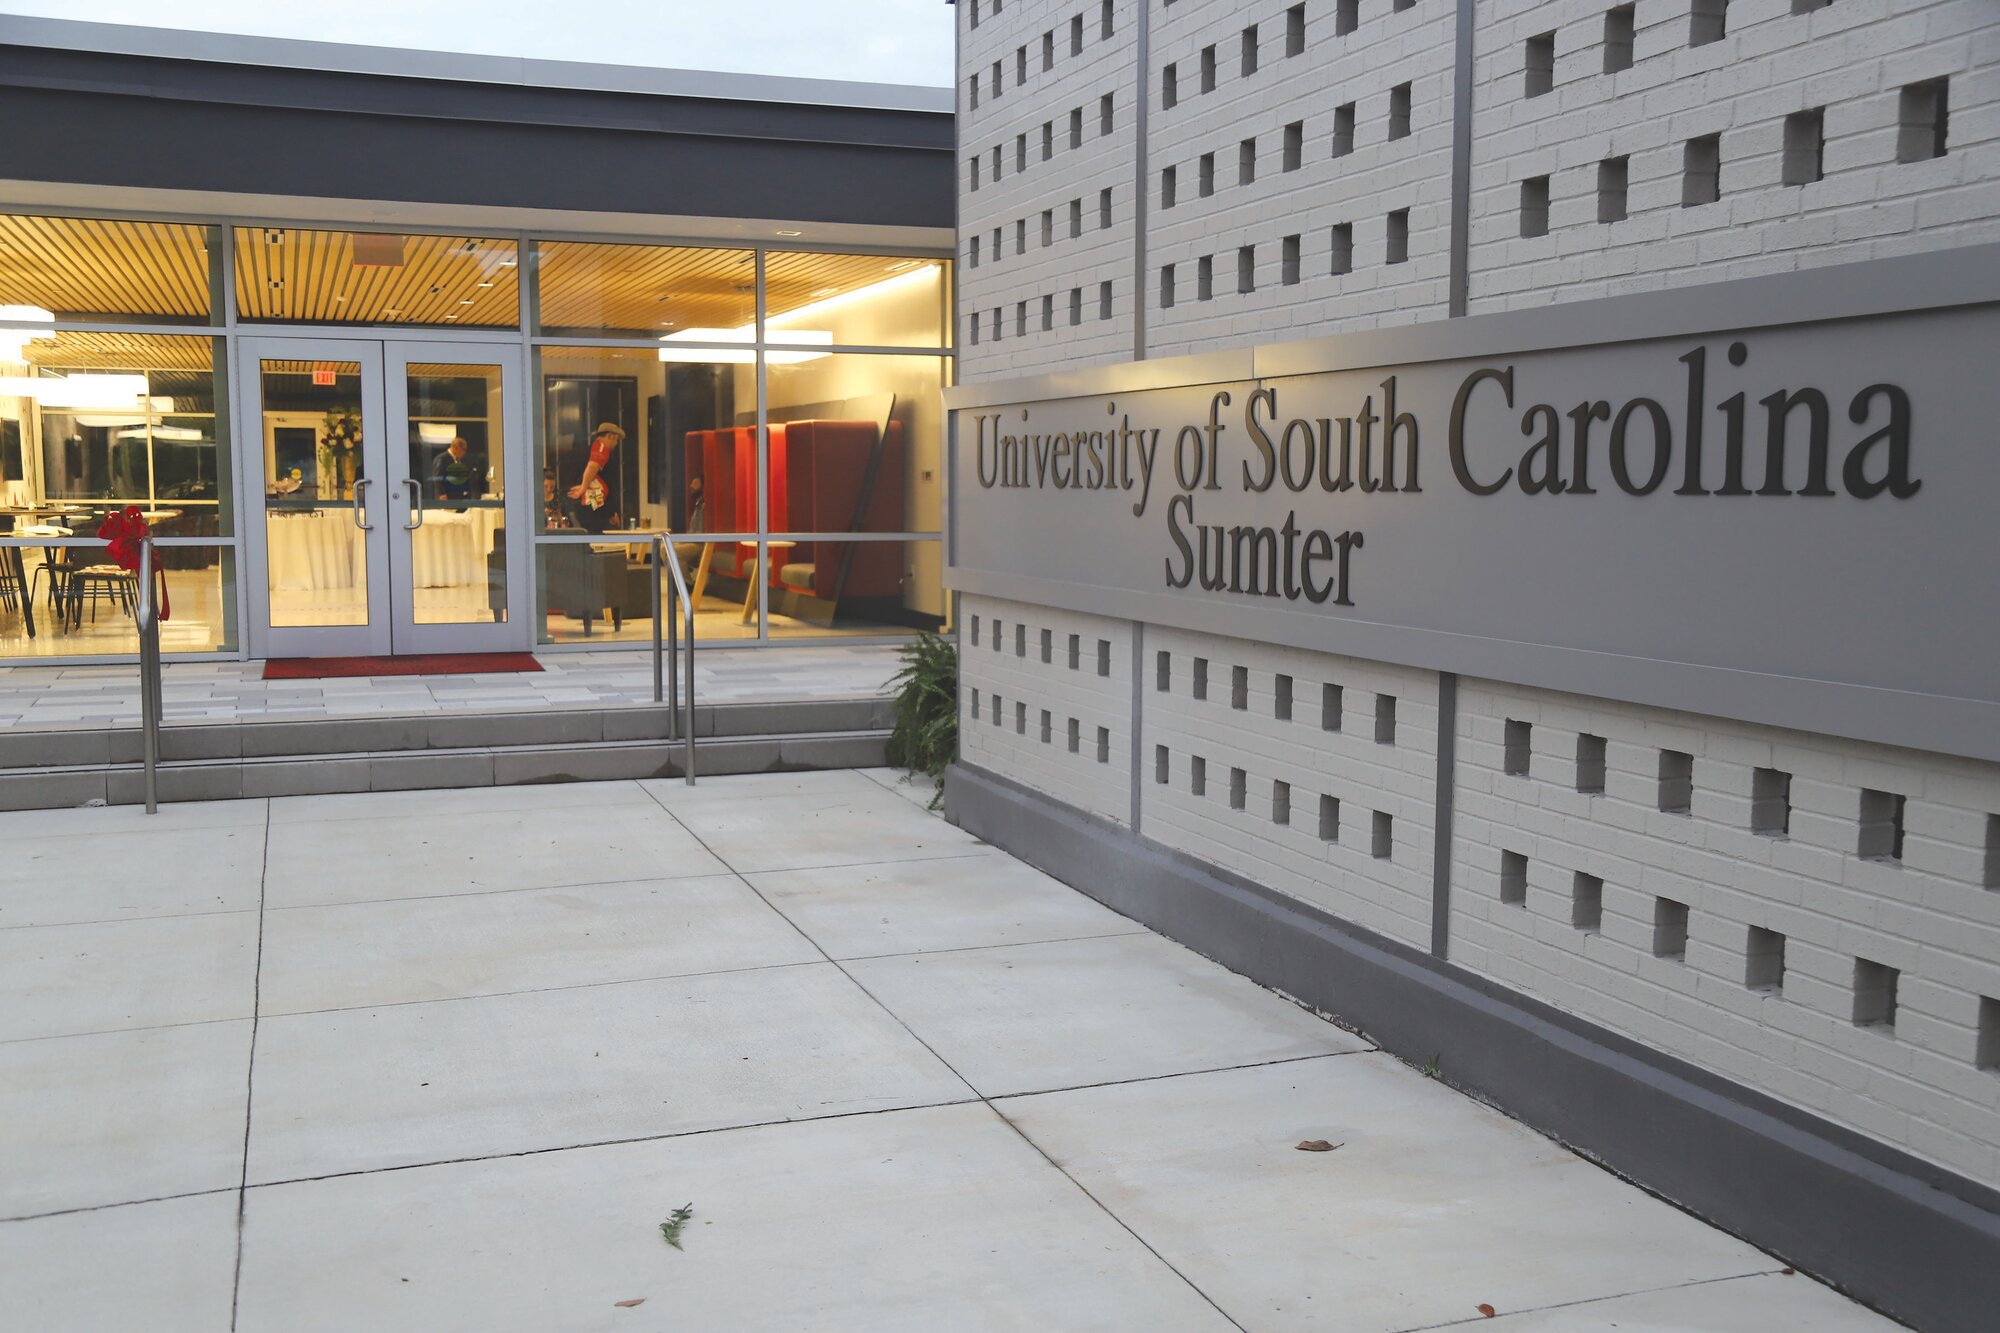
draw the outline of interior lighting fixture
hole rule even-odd
[[[48,408],[131,410],[147,397],[148,384],[145,375],[97,374],[80,374],[65,376],[0,377],[0,397],[29,398]]]
[[[418,422],[417,428],[420,441],[427,445],[439,446],[449,444],[451,440],[457,436],[457,427],[451,423],[427,422]]]
[[[124,440],[149,439],[169,441],[199,441],[206,438],[200,428],[158,425],[146,430],[141,423],[131,423],[119,432],[117,438]],[[89,425],[100,424],[95,421],[79,417],[79,423]]]
[[[942,267],[937,261],[906,261],[917,266],[880,281],[860,287],[780,313],[770,314],[766,325],[783,334],[783,341],[818,342],[808,331],[777,327],[783,322],[816,316],[841,305],[858,300],[883,296],[903,286],[935,278]]]
[[[29,342],[53,339],[57,335],[53,326],[54,314],[43,308],[23,305],[0,305],[0,319],[35,323],[46,327],[18,328],[0,328],[0,360],[20,362],[26,347]]]
[[[658,352],[661,362],[675,362],[749,365],[755,362],[755,351],[747,348],[700,349],[665,346]],[[662,337],[661,342],[748,342],[754,332],[754,324],[735,329],[691,327]],[[766,363],[772,365],[795,364],[820,359],[830,355],[826,350],[773,350],[766,353]],[[794,341],[813,345],[831,347],[833,334],[826,330],[801,330],[787,335]]]
[[[774,234],[779,237],[790,238],[800,237],[803,234],[801,230],[791,229],[777,229]]]

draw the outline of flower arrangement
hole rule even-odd
[[[323,419],[319,439],[320,469],[323,487],[329,481],[338,487],[337,494],[344,497],[354,478],[361,444],[361,422],[352,410],[329,410]]]

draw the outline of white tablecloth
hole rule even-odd
[[[267,525],[267,555],[272,589],[286,591],[316,591],[350,589],[362,581],[364,569],[363,534],[355,525],[350,510],[344,509],[273,516]],[[426,588],[486,585],[487,558],[504,513],[501,509],[444,510],[427,508],[422,526],[411,534],[413,586]],[[400,537],[400,529],[388,535]]]
[[[365,535],[356,527],[351,512],[345,508],[335,510],[271,515],[266,522],[269,586],[275,591],[347,590],[358,586],[364,567],[362,552]]]
[[[424,588],[473,586],[484,588],[487,584],[487,562],[495,531],[500,527],[504,511],[498,508],[469,509],[463,512],[437,508],[434,502],[425,512],[422,525],[412,535],[413,585]]]

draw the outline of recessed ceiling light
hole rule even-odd
[[[499,265],[503,267],[511,267],[516,266],[517,260],[513,258],[507,258],[499,261]]]
[[[468,306],[474,303],[471,299],[463,299],[458,303],[462,306]]]
[[[780,237],[798,237],[802,235],[802,231],[798,230],[784,229],[778,229],[774,234]]]
[[[448,321],[454,321],[460,317],[455,314],[449,314],[444,318]]]
[[[491,281],[481,281],[475,285],[480,288],[492,288],[495,284]]]

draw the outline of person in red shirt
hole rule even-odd
[[[611,506],[609,491],[603,474],[610,465],[615,449],[623,440],[625,431],[615,423],[603,422],[595,430],[580,483],[567,491],[568,496],[580,505],[581,526],[593,532],[602,532],[616,523],[619,517]]]

